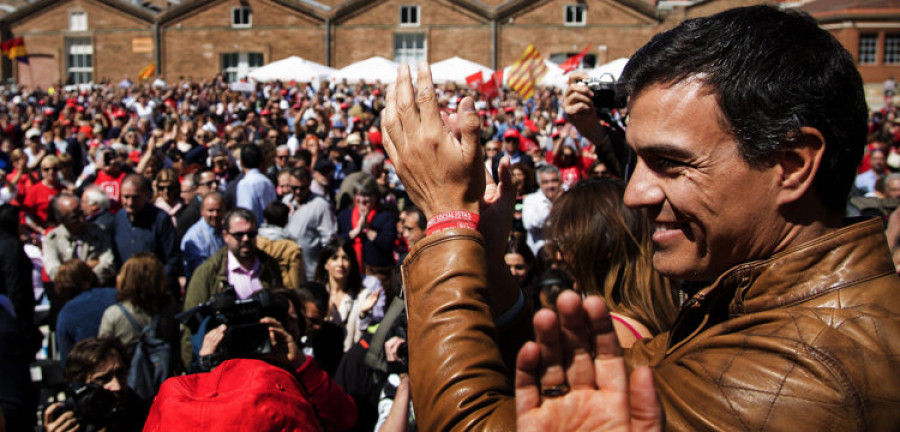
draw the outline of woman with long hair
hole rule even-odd
[[[372,276],[363,276],[360,271],[355,251],[350,240],[336,237],[324,246],[320,254],[314,277],[315,281],[322,283],[328,287],[329,295],[329,311],[326,319],[345,329],[344,348],[345,352],[361,339],[364,331],[370,324],[380,321],[384,313],[384,298],[380,281]]]
[[[118,303],[107,308],[103,315],[97,337],[113,336],[119,339],[131,354],[140,338],[142,329],[152,322],[155,316],[160,315],[159,326],[156,334],[170,342],[173,349],[178,348],[178,326],[174,319],[177,305],[171,300],[163,264],[154,254],[147,252],[140,252],[135,254],[124,263],[116,279],[117,298]],[[131,323],[125,313],[129,314],[138,324],[137,329]],[[171,358],[180,358],[177,354]]]
[[[177,217],[186,207],[180,197],[180,182],[177,171],[172,168],[164,168],[158,172],[153,183],[155,193],[153,203],[156,207],[168,214],[171,218],[173,226],[177,227]]]
[[[621,345],[628,348],[638,339],[654,335],[669,329],[676,318],[678,307],[675,290],[669,280],[656,272],[652,265],[651,226],[645,211],[629,209],[623,203],[625,183],[615,179],[599,179],[580,182],[557,199],[548,217],[545,238],[550,239],[575,279],[576,287],[583,295],[602,295],[612,313]]]

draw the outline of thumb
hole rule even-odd
[[[474,105],[474,100],[470,97],[465,97],[459,104],[457,112],[457,121],[460,134],[460,140],[463,145],[470,147],[468,150],[480,149],[479,137],[480,121]]]

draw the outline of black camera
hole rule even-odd
[[[108,425],[118,412],[118,400],[115,394],[94,383],[74,383],[65,390],[66,399],[61,401],[62,405],[54,414],[53,421],[66,412],[73,411],[82,431],[99,431]]]
[[[624,108],[626,104],[624,98],[618,97],[616,90],[616,80],[613,75],[607,73],[595,78],[596,77],[589,78],[578,82],[587,86],[593,93],[592,101],[596,110],[601,113],[608,113],[614,109],[619,109]]]
[[[281,296],[271,294],[265,290],[258,291],[246,299],[238,299],[233,286],[226,284],[226,289],[210,298],[207,302],[180,314],[175,317],[191,329],[192,333],[196,333],[201,323],[207,321],[206,329],[210,330],[224,323],[227,327],[223,340],[217,349],[217,354],[222,361],[234,358],[254,358],[270,353],[272,349],[267,325],[259,322],[262,317],[271,317],[283,323],[287,317],[289,307],[288,300]]]

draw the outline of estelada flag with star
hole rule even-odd
[[[0,50],[2,50],[2,54],[12,60],[16,60],[23,63],[28,64],[28,58],[25,46],[24,38],[18,37],[0,43]]]

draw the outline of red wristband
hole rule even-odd
[[[426,229],[426,236],[450,229],[461,228],[476,230],[478,229],[478,224],[468,221],[456,220],[451,220],[436,224]]]
[[[465,211],[450,211],[448,212],[440,213],[433,216],[428,220],[427,227],[429,228],[436,224],[451,221],[466,221],[471,222],[477,225],[479,221],[480,217],[478,214]]]

